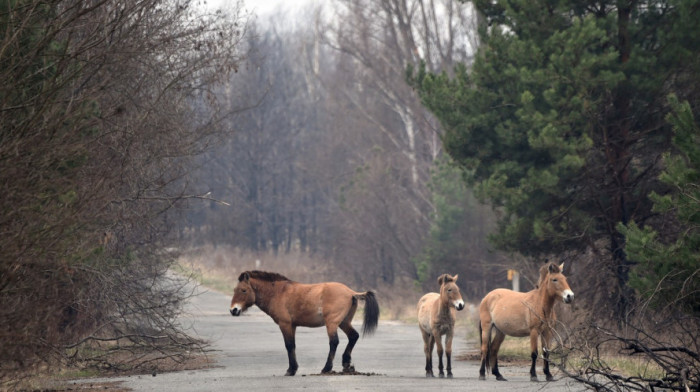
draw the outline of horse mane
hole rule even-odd
[[[551,272],[556,273],[561,272],[561,270],[557,264],[553,262],[546,262],[545,260],[545,264],[543,264],[539,271],[539,278],[538,283],[536,287],[541,287],[547,274]]]
[[[291,281],[288,278],[280,274],[276,273],[263,271],[253,270],[254,271],[249,271],[241,273],[239,277],[239,281],[243,280],[246,273],[252,278],[264,281],[272,282],[281,281]]]

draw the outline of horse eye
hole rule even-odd
[[[448,292],[452,292],[452,289],[448,289]]]
[[[246,290],[244,289],[241,291],[244,293],[246,293]]]
[[[554,282],[557,282],[558,280],[556,278],[551,280]]]

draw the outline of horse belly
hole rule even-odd
[[[530,334],[529,320],[527,316],[518,310],[505,307],[492,312],[492,322],[500,331],[507,335],[515,337],[522,337],[529,336]]]
[[[302,308],[297,310],[292,318],[294,324],[298,326],[309,327],[320,327],[325,325],[322,306],[310,306]]]
[[[421,329],[427,333],[431,333],[432,329],[432,308],[437,298],[439,298],[439,294],[435,293],[427,293],[419,300],[418,305],[418,322]]]

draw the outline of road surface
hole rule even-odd
[[[228,312],[230,297],[216,292],[206,291],[192,299],[185,323],[193,328],[193,333],[211,342],[216,366],[208,369],[159,374],[155,377],[148,375],[75,381],[80,383],[113,381],[122,382],[121,386],[137,391],[269,391],[280,389],[287,391],[397,391],[405,392],[429,390],[491,392],[499,390],[520,391],[583,391],[583,386],[565,378],[554,368],[555,382],[529,382],[529,367],[502,364],[500,371],[510,381],[500,382],[491,377],[485,381],[478,381],[478,362],[453,360],[453,379],[425,378],[423,346],[422,339],[417,325],[380,320],[376,333],[372,337],[360,338],[353,352],[353,362],[357,371],[376,375],[345,375],[323,376],[319,375],[328,354],[328,339],[324,328],[297,328],[296,351],[299,367],[296,377],[283,377],[288,365],[282,336],[278,328],[270,318],[255,306],[239,317],[232,317]],[[457,329],[453,345],[453,357],[467,350],[466,331]],[[341,371],[341,356],[347,342],[345,335],[339,332],[340,342],[334,363],[334,370]],[[361,330],[361,317],[356,316],[354,324],[357,331]],[[540,360],[537,373],[542,380]],[[437,357],[433,364],[437,368]]]

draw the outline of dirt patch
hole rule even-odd
[[[316,374],[311,374],[308,376],[384,376],[384,374],[375,373],[371,372],[367,373],[363,372],[351,371],[344,371],[340,372],[334,371],[329,371],[331,372]],[[307,375],[302,375],[302,377],[303,377]]]
[[[58,372],[47,370],[33,377],[27,377],[11,388],[22,391],[61,392],[68,391],[98,391],[121,392],[132,391],[123,386],[121,381],[89,382],[65,381],[61,379],[73,379],[103,377],[114,377],[138,375],[150,375],[155,378],[160,374],[188,370],[197,370],[215,367],[215,360],[210,356],[201,354],[192,356],[183,361],[176,361],[166,358],[153,361],[148,368],[143,367],[127,370],[101,369],[96,372],[90,372],[89,376],[83,376],[75,375],[81,370],[74,368],[63,369]]]
[[[531,364],[531,360],[520,357],[513,356],[509,355],[498,355],[498,363],[506,363],[520,365],[527,365]],[[470,361],[481,362],[481,355],[478,353],[468,353],[464,354],[456,355],[456,359],[460,361]]]
[[[54,392],[75,391],[88,392],[97,391],[120,392],[125,392],[132,391],[128,388],[123,387],[122,382],[96,382],[92,383],[72,383],[60,386],[56,388],[46,389],[42,389],[39,391],[46,392]]]

